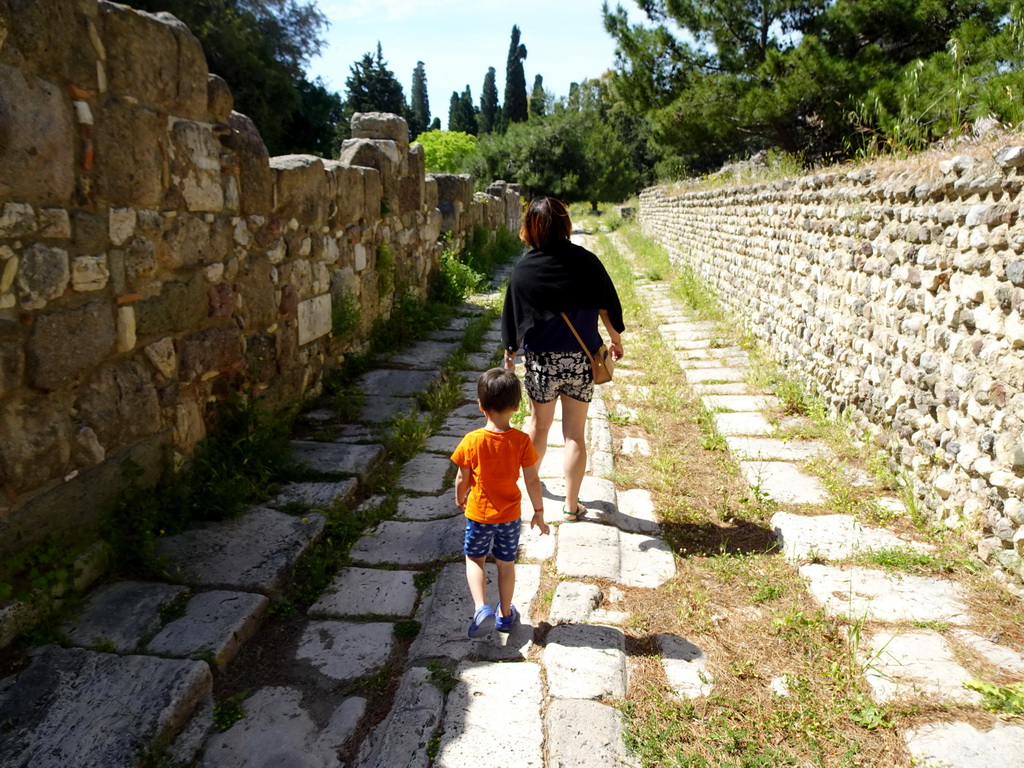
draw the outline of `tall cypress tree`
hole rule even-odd
[[[402,87],[383,58],[381,45],[378,41],[375,58],[370,52],[363,55],[362,59],[351,66],[351,76],[346,80],[347,96],[345,106],[349,115],[359,112],[379,111],[391,113],[406,117],[408,112]]]
[[[481,134],[489,133],[498,129],[497,113],[499,108],[498,95],[496,84],[496,72],[494,67],[489,67],[484,81],[480,99],[479,130]]]
[[[470,88],[467,84],[465,91],[461,95],[453,90],[450,102],[448,127],[449,131],[458,131],[473,135],[478,134],[477,117],[473,102]]]
[[[413,73],[413,77],[411,93],[411,103],[410,107],[411,117],[409,128],[413,138],[428,129],[431,120],[427,90],[427,81],[423,61],[418,61]]]
[[[543,86],[543,78],[540,74],[536,74],[529,104],[529,114],[531,118],[538,118],[543,117],[546,112],[546,106],[547,98]]]
[[[528,106],[525,75],[522,62],[527,58],[527,48],[520,43],[521,32],[515,24],[512,29],[511,40],[506,69],[506,79],[504,99],[504,121],[508,124],[519,122],[525,122],[528,118]]]

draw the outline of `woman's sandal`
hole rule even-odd
[[[567,522],[575,522],[584,518],[587,513],[586,507],[577,498],[577,510],[574,512],[569,512],[563,504],[563,519]]]

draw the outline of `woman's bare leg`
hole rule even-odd
[[[547,446],[549,432],[553,422],[557,400],[546,403],[538,403],[531,398],[529,402],[530,408],[530,417],[525,424],[524,431],[530,438],[539,457],[538,468],[543,460]]]
[[[568,514],[576,514],[578,496],[586,468],[587,454],[585,439],[586,421],[590,403],[580,401],[563,394],[561,398],[562,410],[562,428],[565,441],[564,456],[564,469],[566,492],[565,509]]]

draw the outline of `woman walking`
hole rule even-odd
[[[596,321],[600,317],[609,337],[608,349],[613,361],[624,356],[620,335],[624,330],[621,305],[614,285],[600,260],[591,252],[570,242],[572,224],[565,204],[551,197],[538,197],[529,204],[519,236],[531,249],[513,269],[505,300],[501,324],[505,369],[513,370],[521,346],[525,351],[525,385],[530,403],[530,418],[524,430],[530,437],[541,462],[544,456],[557,402],[561,400],[564,449],[565,501],[562,514],[566,521],[577,521],[587,513],[578,498],[587,460],[584,428],[594,389],[590,360],[562,316],[564,312],[589,350],[595,351],[602,344]]]

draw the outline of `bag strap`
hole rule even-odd
[[[561,315],[590,361],[593,369],[595,365],[594,357],[586,346],[566,314],[564,311]]]

